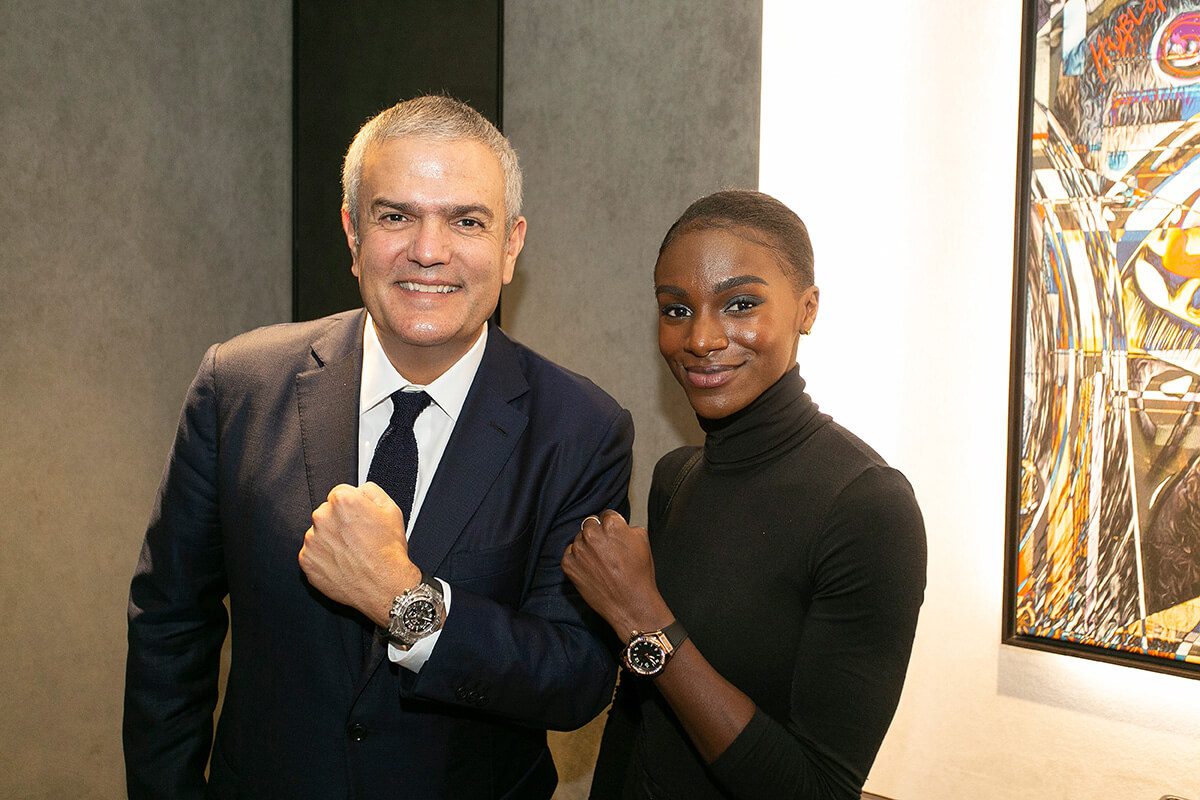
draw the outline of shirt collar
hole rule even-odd
[[[434,403],[456,422],[482,360],[488,336],[486,323],[477,340],[465,354],[440,376],[424,387],[409,381],[394,368],[383,349],[369,313],[364,327],[363,350],[363,362],[360,386],[360,417],[397,391],[410,387],[423,390],[431,397]]]

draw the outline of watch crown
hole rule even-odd
[[[622,654],[622,661],[627,670],[636,675],[646,677],[655,677],[661,673],[676,650],[689,636],[677,619],[661,630],[646,632],[633,631]]]
[[[387,635],[392,644],[403,650],[408,650],[417,642],[441,629],[446,615],[444,601],[439,587],[427,576],[423,576],[423,581],[393,599],[389,615],[389,623]]]

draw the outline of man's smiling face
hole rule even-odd
[[[520,217],[507,232],[503,173],[498,158],[483,144],[472,140],[390,139],[371,147],[364,157],[357,233],[345,210],[342,221],[354,259],[352,269],[383,346],[394,366],[409,380],[423,384],[434,380],[470,348],[496,307],[501,287],[510,282],[524,240],[525,220]]]

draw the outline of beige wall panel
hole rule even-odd
[[[0,598],[5,612],[0,627],[0,672],[4,677],[4,712],[0,716],[0,796],[26,798],[112,798],[124,795],[120,733],[127,587],[185,389],[207,344],[256,325],[285,320],[290,311],[290,4],[282,2],[6,2],[0,4],[0,250],[0,505]]]
[[[657,310],[652,290],[652,271],[659,242],[669,225],[693,199],[726,186],[755,187],[757,182],[761,2],[717,3],[671,2],[508,2],[505,13],[504,123],[524,165],[528,239],[513,282],[502,303],[503,326],[520,340],[558,362],[593,379],[633,413],[636,429],[634,477],[630,494],[633,521],[644,525],[646,497],[654,464],[661,455],[683,443],[700,441],[699,429],[681,391],[663,366],[656,347]],[[561,777],[558,800],[586,797],[602,719],[577,734],[552,734],[552,745]]]

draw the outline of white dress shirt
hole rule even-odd
[[[418,450],[418,462],[415,493],[411,513],[406,523],[406,536],[410,534],[419,515],[426,495],[481,362],[487,339],[486,324],[475,343],[458,361],[428,385],[420,386],[407,380],[394,368],[383,349],[369,313],[364,330],[362,375],[360,385],[358,437],[358,480],[360,485],[366,482],[376,445],[389,424],[393,406],[390,395],[398,390],[426,392],[433,400],[416,419],[413,430]],[[419,641],[407,652],[388,644],[389,659],[410,671],[419,671],[431,654],[440,636],[440,631]],[[448,616],[451,604],[450,586],[439,579]]]

